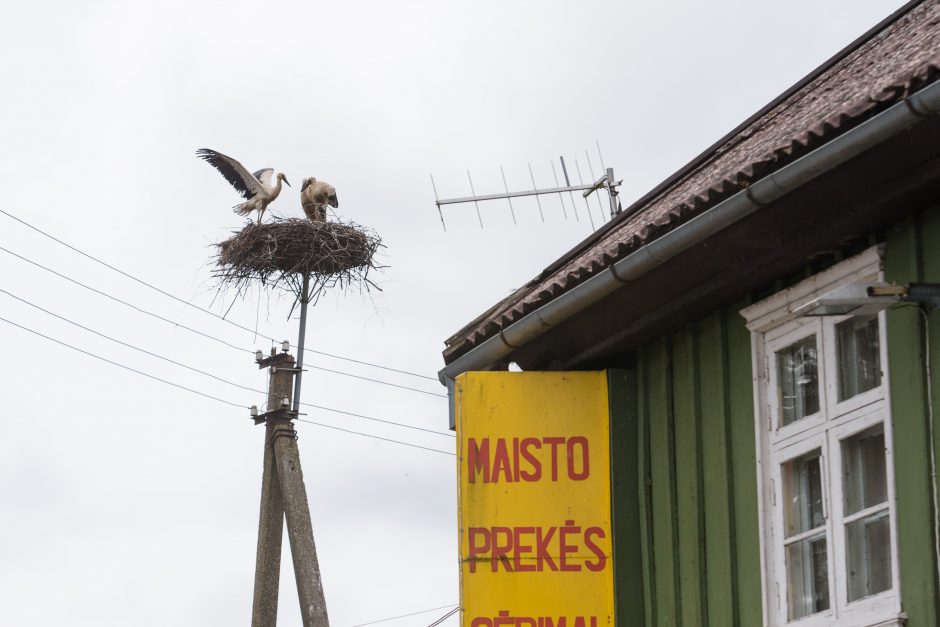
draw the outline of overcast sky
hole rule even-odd
[[[183,299],[224,314],[233,295],[217,298],[211,272],[212,246],[244,223],[230,208],[239,197],[217,172],[192,154],[206,146],[236,157],[252,170],[269,166],[286,173],[292,184],[270,208],[280,215],[300,216],[299,183],[312,174],[337,187],[342,217],[375,228],[385,240],[378,293],[330,294],[311,313],[307,347],[435,378],[445,338],[535,274],[591,231],[583,205],[566,221],[556,198],[543,201],[544,224],[534,202],[516,201],[517,226],[504,202],[484,204],[482,231],[472,205],[447,208],[442,229],[428,175],[433,174],[441,197],[469,195],[468,167],[478,194],[502,191],[501,165],[512,189],[528,188],[530,162],[539,185],[552,187],[551,159],[577,160],[587,179],[586,148],[598,169],[595,140],[623,183],[625,206],[903,3],[898,0],[598,2],[182,2],[5,2],[0,53],[0,168],[6,177],[0,208]],[[28,626],[235,625],[250,623],[263,434],[241,410],[131,373],[0,322],[0,408],[0,600],[4,625]],[[299,440],[331,623],[343,627],[458,602],[455,457],[303,424]],[[248,387],[266,389],[266,373],[257,369],[251,355],[140,314],[0,251],[0,289],[103,333]],[[310,364],[425,390],[429,395],[312,369],[304,380],[303,401],[446,432],[446,401],[438,382],[319,356]],[[246,349],[268,349],[270,343],[113,273],[0,214],[0,246],[143,308]],[[109,359],[240,405],[260,403],[263,398],[97,337],[0,293],[0,317]],[[256,293],[234,303],[228,317],[265,335],[295,340],[297,328],[284,298]],[[454,439],[311,409],[308,419],[452,453]],[[284,545],[280,624],[300,625],[289,553]],[[445,609],[384,624],[422,627]]]

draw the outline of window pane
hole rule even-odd
[[[879,328],[877,315],[850,318],[836,325],[837,346],[839,367],[839,401],[846,400],[856,395],[879,386],[881,382],[881,372],[879,346]]]
[[[779,403],[782,425],[786,425],[815,413],[819,410],[819,386],[817,370],[817,357],[816,336],[812,335],[776,353],[778,376]]]
[[[823,507],[820,456],[818,449],[808,454],[790,461],[782,465],[783,493],[785,525],[785,537],[790,537],[797,534],[821,527],[826,523]]]
[[[827,549],[825,536],[819,536],[790,544],[786,548],[788,615],[791,620],[826,610],[829,606],[828,572],[827,563]]]
[[[845,515],[850,515],[865,509],[887,501],[887,480],[883,426],[878,425],[842,441],[844,507]]]
[[[888,510],[878,513],[846,525],[846,560],[848,592],[848,600],[852,601],[890,589],[892,585],[891,564],[890,533]]]

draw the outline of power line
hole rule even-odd
[[[39,263],[29,259],[0,246],[0,250],[34,266],[40,268],[72,283],[102,296],[131,308],[139,312],[188,331],[223,344],[231,348],[245,352],[252,353],[255,351],[237,346],[219,338],[213,336],[191,328],[149,311],[136,306],[128,302],[85,284],[77,280],[58,272]]]
[[[358,435],[384,441],[403,445],[452,456],[455,456],[455,453],[432,448],[374,435],[355,431],[335,426],[325,424],[301,418],[296,418],[298,421],[326,428],[345,432],[351,434]]]
[[[178,302],[212,316],[242,330],[246,331],[275,343],[280,342],[274,338],[260,333],[255,329],[244,326],[208,309],[199,306],[151,284],[92,255],[56,237],[26,221],[0,208],[1,213],[27,227],[85,257],[144,286]],[[437,381],[435,377],[429,376],[361,360],[350,358],[316,350],[304,348],[304,353],[309,352],[333,358],[425,379]]]
[[[136,369],[100,356],[16,323],[0,316],[1,321],[40,337],[88,356],[173,387],[241,409],[249,409],[248,405],[242,405],[193,389]],[[334,429],[361,436],[448,455],[456,455],[449,452],[360,432],[358,432],[303,419],[297,419],[303,422],[326,428]]]
[[[310,349],[305,347],[304,352],[309,352],[333,358],[352,362],[412,376],[438,382],[437,377],[429,376],[377,364],[337,355],[321,351]],[[290,346],[296,348],[295,344]]]
[[[20,329],[76,351],[99,360],[146,377],[189,392],[238,408],[247,409],[248,407],[214,396],[199,391],[144,372],[89,352],[26,327],[1,317],[0,320]]]
[[[226,379],[205,371],[110,336],[55,313],[18,296],[0,287],[0,292],[18,301],[74,326],[115,343],[208,377],[234,387],[251,392],[266,395],[266,392]],[[356,413],[308,403],[301,403],[301,405],[373,421],[434,434],[442,436],[454,437],[453,434],[441,432],[412,425],[372,417]]]
[[[457,604],[451,604],[443,606],[432,608],[411,613],[367,622],[351,626],[354,627],[362,627],[369,625],[395,620],[402,618],[413,616],[430,612],[454,607]]]
[[[404,389],[438,397],[447,398],[447,395],[423,390],[411,387],[374,379],[371,378],[317,366],[309,366],[310,368],[318,370],[346,376],[354,378],[368,381],[380,384]]]
[[[461,608],[455,607],[444,615],[435,621],[431,623],[428,627],[435,627],[444,622],[448,618],[454,614]]]
[[[196,373],[204,375],[224,383],[238,387],[248,391],[266,394],[265,392],[241,385],[196,368],[139,347],[115,338],[81,324],[44,308],[18,296],[4,289],[0,288],[0,292],[18,301],[74,326],[120,345],[124,346],[175,365],[185,368]]]
[[[415,426],[377,418],[356,413],[322,406],[310,403],[301,402],[300,406],[309,407],[342,414],[377,422],[398,426],[421,431],[437,435],[445,436],[453,438],[455,434],[448,432],[447,433]]]
[[[243,352],[254,353],[251,349],[244,348],[212,335],[202,332],[139,307],[105,292],[97,289],[39,263],[0,246],[0,251],[4,252],[34,266],[44,270],[83,288],[88,290],[166,323]],[[379,380],[317,366],[309,365],[310,368],[359,379],[428,395],[446,398],[446,395],[431,392],[412,387]]]

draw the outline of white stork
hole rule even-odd
[[[336,191],[334,187],[324,181],[319,181],[314,177],[308,177],[303,180],[301,192],[301,199],[304,212],[311,221],[326,221],[327,205],[338,208],[338,201]]]
[[[197,157],[204,159],[221,173],[225,178],[247,201],[233,207],[237,215],[247,216],[253,211],[258,211],[258,223],[260,224],[264,211],[269,204],[276,199],[281,191],[281,181],[291,186],[284,173],[276,173],[276,184],[271,184],[275,174],[273,168],[264,168],[251,174],[239,161],[213,150],[204,148],[196,151]]]

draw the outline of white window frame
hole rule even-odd
[[[882,367],[881,385],[842,401],[838,401],[838,364],[832,359],[826,372],[826,393],[829,403],[827,407],[829,412],[836,415],[844,415],[866,406],[881,399],[887,399],[886,386],[886,342],[884,312],[879,317],[879,339]],[[827,355],[835,356],[837,351],[835,326],[854,316],[848,315],[843,316],[827,316],[823,318],[824,334]],[[872,279],[883,280],[881,273],[873,275]]]
[[[852,417],[831,428],[831,454],[830,459],[834,469],[842,468],[842,441],[879,424],[883,426],[886,454],[887,506],[889,515],[892,545],[892,589],[851,602],[847,601],[847,590],[845,578],[835,590],[837,601],[842,608],[842,617],[854,625],[865,625],[864,620],[871,616],[889,617],[900,612],[898,586],[899,576],[897,555],[893,446],[886,411],[879,403],[875,403],[854,413]],[[837,556],[844,571],[845,559],[843,496],[841,484],[836,484],[832,494],[831,524],[833,531],[833,545],[838,548]]]
[[[777,462],[771,470],[771,506],[773,522],[770,528],[773,541],[772,549],[774,554],[774,595],[780,599],[780,613],[785,617],[788,609],[786,588],[787,582],[787,574],[785,566],[785,536],[783,480],[780,470],[783,464],[800,457],[816,449],[820,449],[820,458],[824,514],[826,518],[825,531],[827,543],[827,563],[832,563],[832,526],[831,505],[828,498],[829,488],[829,457],[826,446],[826,439],[824,433],[817,433],[787,445],[776,451]],[[830,601],[830,609],[791,622],[800,626],[812,627],[830,625],[833,617],[832,594],[835,586],[834,571],[830,566],[828,570],[828,581]]]
[[[821,379],[826,363],[824,352],[821,321],[816,318],[802,325],[795,321],[790,322],[766,334],[764,340],[766,346],[763,352],[767,355],[768,406],[769,426],[771,430],[770,439],[776,445],[794,437],[803,437],[807,428],[825,425],[827,410],[827,390],[824,385],[819,387],[819,410],[813,414],[788,425],[782,425],[779,409],[779,404],[774,400],[778,398],[778,387],[777,364],[773,356],[777,351],[811,335],[815,335],[817,347],[817,367]]]
[[[764,624],[770,627],[840,625],[859,627],[903,626],[898,559],[893,450],[887,366],[887,343],[884,311],[878,315],[881,385],[841,402],[838,398],[838,360],[836,354],[836,325],[852,316],[833,316],[798,319],[793,313],[802,305],[840,286],[858,282],[883,280],[882,263],[883,246],[876,246],[742,310],[751,334],[755,411],[761,562]],[[842,441],[877,424],[883,424],[886,454],[887,503],[891,541],[891,589],[848,603],[842,487],[840,479],[842,459]],[[782,463],[820,448],[825,512],[830,609],[792,621],[788,619],[787,586],[784,541]],[[811,334],[816,333],[819,411],[785,426],[780,424],[775,352]]]

